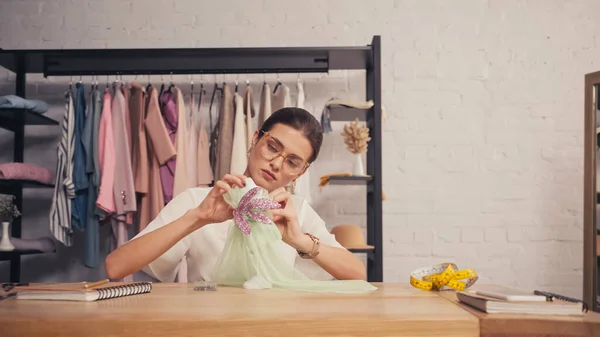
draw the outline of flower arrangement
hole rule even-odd
[[[19,217],[21,214],[17,207],[13,202],[16,196],[10,195],[4,195],[0,194],[0,221],[7,222],[14,218]]]
[[[355,159],[353,174],[355,176],[364,176],[365,174],[362,162],[361,154],[367,151],[368,143],[371,139],[369,136],[369,128],[363,125],[359,125],[359,120],[357,119],[349,124],[344,125],[344,129],[341,134],[347,149],[354,155],[354,161]]]
[[[345,143],[346,147],[351,153],[355,154],[359,154],[363,153],[367,151],[368,143],[371,139],[369,136],[369,128],[363,125],[359,125],[359,120],[357,119],[349,124],[344,125],[344,129],[342,133],[341,133]]]

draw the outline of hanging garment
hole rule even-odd
[[[99,161],[101,169],[101,178],[99,191],[97,201],[96,199],[97,212],[100,220],[115,212],[115,203],[113,189],[115,177],[116,162],[115,161],[113,128],[111,95],[107,87],[104,94],[102,113],[99,128],[98,145]]]
[[[127,105],[122,91],[117,87],[112,102],[112,122],[114,142],[114,150],[115,161],[118,165],[118,169],[115,170],[113,188],[113,196],[115,204],[115,212],[112,216],[111,220],[113,236],[112,237],[112,250],[116,249],[128,241],[127,216],[128,213],[136,212],[137,208],[133,175],[131,165],[131,153],[129,147],[129,142],[127,136],[126,107]]]
[[[271,97],[272,95],[270,87],[267,83],[264,83],[262,88],[260,106],[259,104],[259,109],[257,121],[257,129],[261,129],[264,122],[272,113],[272,108]]]
[[[211,146],[209,137],[210,127],[209,101],[205,99],[207,95],[203,95],[201,99],[198,116],[197,115],[198,123],[198,134],[197,157],[197,186],[207,187],[211,185],[214,179],[214,173],[213,168],[211,165]]]
[[[289,264],[278,254],[277,246],[281,240],[281,232],[265,213],[265,210],[282,207],[269,198],[268,191],[258,187],[249,177],[244,188],[235,187],[224,195],[226,202],[234,208],[234,222],[229,231],[227,241],[214,268],[214,280],[217,284],[252,289],[265,289],[274,288],[301,291],[345,293],[362,293],[377,289],[366,281],[358,280],[326,281],[312,280]]]
[[[102,98],[100,93],[97,88],[93,88],[90,92],[89,96],[85,127],[83,132],[84,144],[86,155],[86,172],[88,175],[87,217],[84,240],[83,264],[89,268],[96,268],[99,264],[100,247],[99,246],[99,218],[95,211],[96,207],[96,200],[98,196],[100,178],[99,165],[97,165],[97,152],[98,128],[100,119],[102,104]]]
[[[131,143],[132,143],[131,151],[132,157],[131,159],[135,190],[137,193],[144,194],[148,192],[149,176],[148,155],[146,131],[144,127],[144,122],[146,111],[145,107],[146,97],[145,88],[138,83],[131,83],[131,90],[129,102],[130,124]]]
[[[188,157],[187,159],[188,151],[187,147],[189,140],[189,136],[186,113],[185,103],[180,89],[174,87],[174,98],[176,103],[177,119],[177,125],[175,142],[176,154],[176,162],[174,175],[173,194],[174,196],[180,193],[184,190],[191,187],[189,178],[188,177]],[[166,199],[165,202],[169,202]]]
[[[252,145],[252,141],[254,133],[256,129],[255,122],[255,117],[256,113],[254,105],[254,100],[252,87],[248,85],[246,88],[244,99],[244,111],[246,122],[245,121],[246,129],[246,151],[248,151]]]
[[[293,191],[294,194],[305,199],[309,204],[312,204],[311,192],[310,185],[310,172],[311,168],[309,167],[296,181],[296,185]],[[297,94],[296,107],[304,109],[304,105],[305,97],[304,88],[302,82],[297,81],[296,88],[297,86]]]
[[[194,113],[195,106],[195,97],[192,91],[189,100],[189,112],[187,116],[188,140],[186,157],[188,170],[187,169],[189,186],[194,187],[198,186],[198,127],[197,114]]]
[[[54,189],[49,219],[50,225],[50,230],[54,238],[55,238],[66,246],[72,246],[72,238],[71,215],[72,201],[75,196],[75,189],[72,178],[73,170],[74,138],[75,121],[74,108],[72,93],[69,91],[65,93],[65,110],[63,115],[61,140],[57,148],[56,181]]]
[[[139,223],[140,230],[143,230],[152,220],[156,218],[165,205],[162,188],[160,172],[160,166],[165,164],[176,155],[176,151],[170,139],[168,132],[161,115],[158,98],[158,91],[154,88],[150,88],[148,94],[146,108],[146,115],[144,123],[147,138],[148,152],[148,158],[149,173],[148,190],[147,194],[142,197]]]
[[[73,172],[73,182],[75,186],[75,197],[72,201],[72,208],[71,212],[72,222],[72,227],[82,230],[86,228],[87,214],[88,178],[86,172],[86,156],[85,152],[83,134],[85,126],[86,116],[85,118],[86,105],[84,85],[81,83],[76,83],[75,115],[74,153],[73,160],[74,165]]]
[[[208,121],[209,133],[209,155],[210,163],[213,174],[213,177],[217,175],[218,166],[217,166],[219,147],[218,139],[219,137],[219,111],[221,111],[221,106],[223,103],[223,91],[218,89],[216,84],[210,101],[208,112],[208,116],[209,122]],[[213,116],[213,107],[215,112],[214,117]]]
[[[243,98],[236,92],[234,95],[234,105],[235,109],[233,141],[231,155],[231,166],[230,173],[235,174],[244,174],[248,164],[246,140],[247,141],[245,120]]]
[[[271,112],[275,112],[285,107],[290,107],[292,106],[289,87],[284,84],[280,84],[277,89],[272,95],[271,102]]]
[[[231,169],[231,156],[233,144],[234,116],[233,97],[231,89],[228,85],[224,85],[222,101],[218,122],[218,140],[217,161],[215,179],[216,180],[222,179],[224,175],[229,174]]]
[[[171,142],[175,149],[176,134],[178,126],[178,116],[176,99],[174,93],[170,91],[164,91],[160,97],[160,101],[162,104],[162,118]],[[176,157],[174,156],[167,161],[166,163],[161,165],[160,170],[160,174],[163,193],[163,198],[166,205],[173,197],[174,185],[174,179],[176,167]]]
[[[131,122],[130,117],[129,101],[130,97],[130,92],[127,86],[126,86],[124,82],[121,86],[121,90],[124,97],[125,107],[125,118],[126,132],[129,149],[131,150],[132,146]]]

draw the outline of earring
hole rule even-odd
[[[292,183],[292,192],[290,193],[295,194],[296,185],[296,181],[295,179]]]

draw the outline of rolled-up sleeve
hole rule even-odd
[[[345,249],[335,238],[335,236],[329,232],[324,221],[306,201],[298,197],[295,201],[297,206],[299,224],[303,233],[310,233],[319,239],[321,245],[325,245],[333,247]],[[311,259],[304,259],[298,256],[296,256],[295,267],[312,280],[332,280],[334,277],[327,272]]]
[[[142,271],[158,280],[162,282],[174,282],[176,276],[183,258],[188,251],[191,244],[191,237],[188,235],[178,242],[163,254],[143,268]],[[191,188],[179,194],[174,198],[163,208],[155,219],[148,224],[148,226],[138,233],[132,240],[136,239],[168,224],[181,217],[190,209],[198,205]]]

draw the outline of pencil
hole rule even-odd
[[[97,282],[86,283],[84,284],[84,288],[90,288],[105,284],[109,282],[109,279],[103,279],[105,280],[95,281]]]

